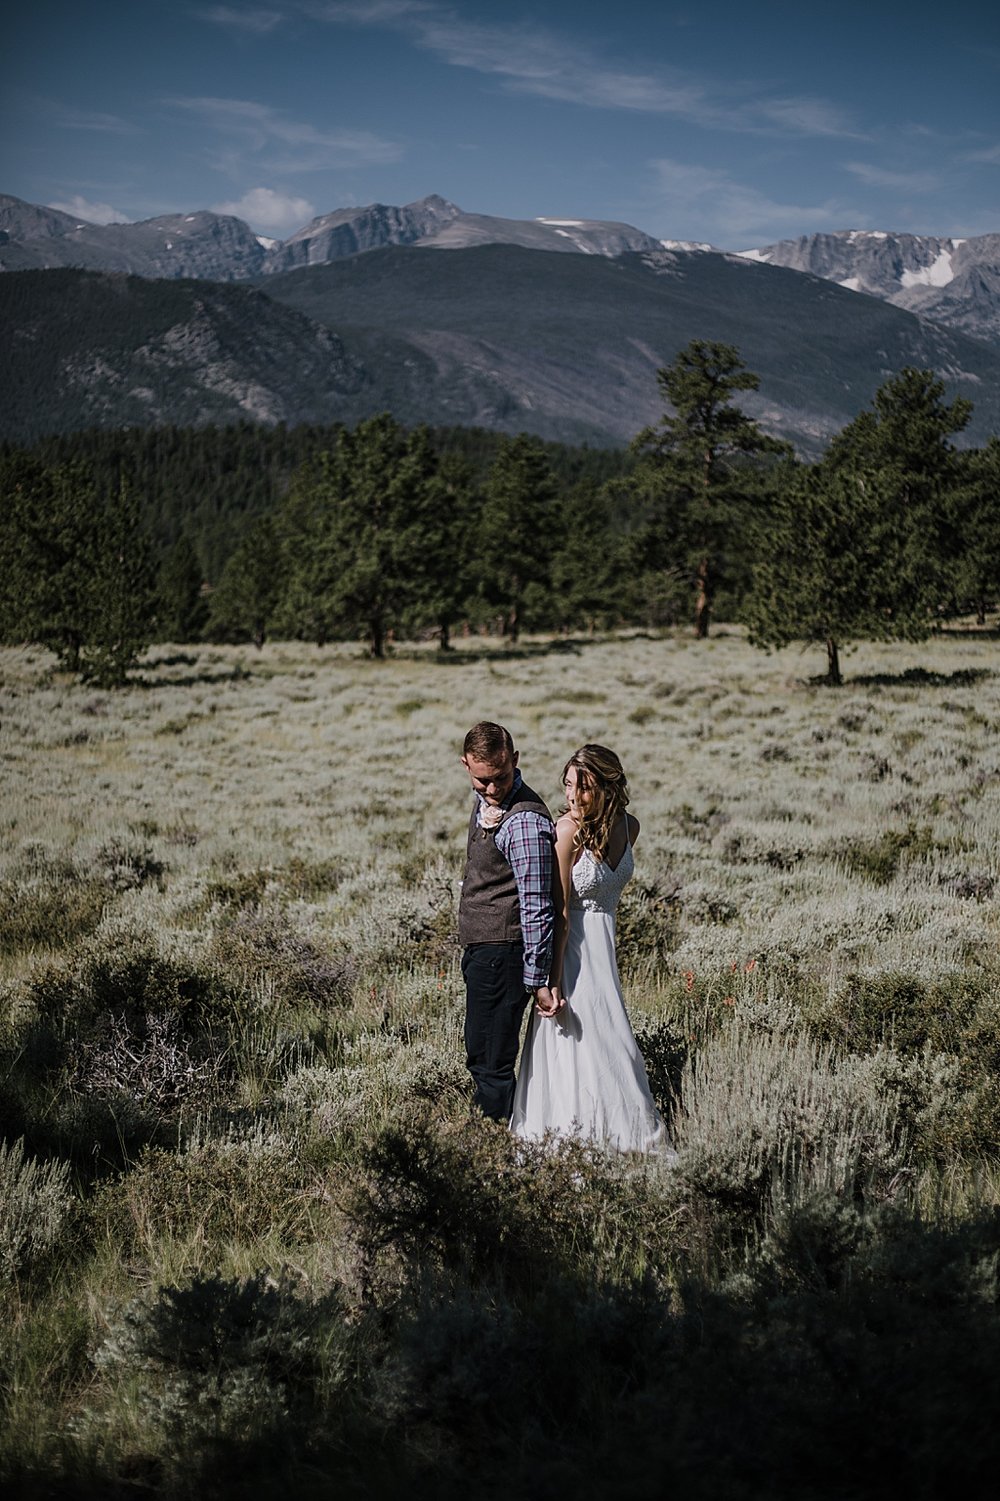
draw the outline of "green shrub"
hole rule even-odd
[[[841,846],[837,853],[851,873],[885,886],[894,878],[901,864],[920,860],[943,848],[935,839],[929,826],[918,827],[911,821],[904,830],[886,830],[874,840],[853,839]]]
[[[684,1066],[688,1058],[690,1046],[686,1035],[678,1024],[665,1022],[636,1028],[635,1037],[644,1061],[649,1085],[660,1112],[666,1117],[671,1116],[679,1093]]]
[[[691,1193],[736,1214],[761,1214],[771,1190],[779,1183],[849,1186],[859,1192],[886,1181],[906,1163],[906,1147],[899,1130],[897,1101],[872,1089],[871,1067],[853,1058],[838,1059],[829,1051],[804,1038],[734,1025],[709,1038],[690,1056],[683,1073],[674,1133],[680,1154],[675,1177]]]
[[[69,1164],[55,1160],[42,1163],[25,1157],[23,1139],[10,1145],[0,1142],[0,1286],[18,1278],[46,1255],[56,1245],[63,1230],[71,1207],[69,1192]]]
[[[117,837],[113,837],[104,843],[97,851],[96,862],[106,881],[115,892],[132,890],[153,882],[162,889],[165,865],[155,857],[148,843]]]
[[[362,1157],[362,1178],[347,1203],[370,1279],[378,1282],[378,1264],[385,1251],[413,1266],[445,1268],[476,1279],[489,1278],[513,1291],[528,1291],[555,1277],[584,1282],[594,1277],[630,1279],[657,1263],[664,1269],[675,1253],[671,1231],[679,1213],[654,1162],[648,1172],[630,1172],[628,1162],[577,1140],[533,1145],[512,1138],[506,1129],[473,1115],[450,1121],[426,1107],[414,1109],[409,1120],[383,1128]]]
[[[233,1076],[236,1061],[226,1024],[235,1008],[216,976],[142,932],[101,932],[82,946],[74,962],[51,963],[36,971],[23,987],[25,1012],[12,1026],[6,1049],[8,1068],[4,1114],[9,1125],[38,1145],[68,1155],[87,1172],[127,1157],[147,1141],[175,1132],[179,1113],[209,1105]]]
[[[212,951],[214,961],[238,988],[246,989],[265,976],[278,1000],[293,1005],[323,1009],[345,1005],[349,1001],[356,970],[352,958],[344,951],[316,941],[303,928],[295,924],[283,907],[271,904],[240,908],[217,928]]]
[[[679,896],[676,888],[666,889],[656,882],[649,884],[633,882],[626,888],[616,915],[616,949],[619,965],[623,968],[633,968],[639,964],[660,962],[677,947],[679,940]]]
[[[229,1243],[246,1243],[273,1234],[291,1244],[308,1239],[312,1228],[309,1191],[312,1175],[294,1144],[264,1123],[231,1129],[225,1136],[198,1139],[181,1151],[151,1146],[144,1148],[134,1166],[99,1189],[92,1205],[93,1224],[112,1241],[128,1247],[149,1250],[161,1236],[185,1238],[196,1231],[208,1246],[221,1248]]]
[[[75,956],[73,965],[52,965],[30,978],[26,992],[42,1020],[64,1036],[78,1036],[82,1028],[109,1013],[130,1017],[176,1012],[189,1029],[209,1021],[224,997],[215,975],[164,947],[149,933],[112,931],[96,935]]]
[[[223,877],[208,884],[206,899],[209,905],[217,904],[229,908],[257,907],[263,900],[265,893],[274,880],[274,873],[266,870],[254,870]]]
[[[822,1002],[814,1002],[807,1015],[811,1025],[822,1035],[840,1042],[857,1051],[871,1050],[886,1042],[903,1055],[918,1053],[925,1049],[964,1055],[973,1067],[1000,1072],[1000,1016],[996,1004],[1000,978],[992,972],[973,970],[946,973],[935,980],[901,971],[887,970],[852,974]]]
[[[263,1272],[241,1281],[216,1276],[197,1276],[186,1286],[169,1286],[128,1305],[116,1319],[94,1357],[98,1369],[140,1378],[141,1401],[148,1415],[172,1440],[197,1448],[221,1439],[238,1439],[241,1447],[255,1440],[282,1447],[282,1430],[314,1412],[323,1365],[319,1353],[323,1330],[341,1317],[337,1294],[309,1300],[288,1274],[276,1279]]]
[[[109,894],[106,885],[101,880],[85,879],[75,872],[62,880],[50,879],[8,880],[0,881],[0,953],[14,954],[32,950],[56,950],[64,948],[93,932],[100,922]]]

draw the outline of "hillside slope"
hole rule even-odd
[[[91,426],[201,425],[247,419],[267,423],[353,421],[386,409],[406,424],[465,425],[601,445],[625,443],[663,410],[655,373],[694,338],[733,343],[762,386],[743,403],[767,431],[791,440],[803,454],[813,454],[869,401],[880,384],[907,364],[933,369],[976,404],[966,441],[977,443],[1000,429],[1000,351],[814,277],[727,257],[672,250],[613,259],[489,245],[454,251],[392,247],[245,286],[195,281],[161,281],[72,270],[26,272],[0,278],[2,436],[18,440]]]

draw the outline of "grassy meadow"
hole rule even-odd
[[[816,685],[819,655],[755,652],[735,629],[701,642],[678,636],[528,641],[517,654],[477,637],[450,654],[409,646],[377,664],[352,647],[154,648],[125,691],[102,694],[57,673],[43,651],[0,651],[0,1114],[1,1477],[11,1496],[419,1496],[837,1498],[992,1494],[1000,1453],[1000,904],[1000,646],[994,633],[957,633],[917,645],[863,645],[844,659],[844,688]],[[676,1166],[608,1157],[588,1147],[527,1148],[469,1110],[455,920],[470,791],[458,757],[465,729],[483,716],[511,727],[527,779],[556,806],[562,764],[582,741],[605,741],[623,757],[642,834],[618,925],[629,1011],[680,1155]]]

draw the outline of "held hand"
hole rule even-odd
[[[536,1009],[542,1017],[553,1017],[565,1004],[558,987],[541,986],[535,992]]]

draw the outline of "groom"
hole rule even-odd
[[[465,737],[462,760],[476,795],[468,831],[467,858],[459,909],[459,941],[463,948],[462,968],[466,986],[465,1043],[476,1103],[489,1118],[506,1121],[511,1117],[521,1024],[528,1000],[533,997],[539,1011],[550,1016],[562,1007],[558,991],[548,986],[553,944],[554,908],[552,891],[554,832],[551,816],[542,799],[524,783],[509,730],[486,720],[475,725]]]

